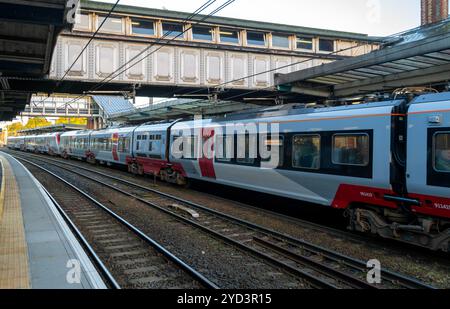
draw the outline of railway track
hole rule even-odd
[[[366,263],[312,244],[266,228],[192,202],[130,181],[68,163],[53,162],[48,158],[34,157],[36,160],[75,174],[89,180],[134,199],[146,205],[157,209],[177,219],[201,230],[265,261],[293,275],[304,278],[315,288],[361,288],[365,289],[380,288],[400,288],[417,289],[434,288],[415,279],[382,269],[382,283],[377,285],[368,284],[366,278],[368,269]]]
[[[33,173],[41,179],[45,179],[47,191],[50,197],[56,204],[58,209],[85,246],[106,280],[112,288],[154,289],[165,288],[200,289],[204,288],[217,289],[217,285],[206,278],[137,228],[96,200],[91,196],[65,180],[51,171],[28,160],[20,159],[34,168]]]

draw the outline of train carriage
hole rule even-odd
[[[127,165],[131,173],[155,175],[168,182],[184,184],[191,178],[294,199],[343,210],[348,216],[351,230],[372,233],[436,250],[450,251],[450,93],[420,95],[411,101],[404,99],[366,104],[314,109],[293,105],[229,115],[222,118],[110,128],[104,130],[61,133],[60,153],[64,157],[73,157],[93,162]],[[8,147],[32,151],[42,150],[41,135],[8,139]],[[57,136],[47,137],[56,140]]]
[[[67,132],[60,135],[60,153],[62,157],[67,158],[75,158],[84,160],[88,158],[90,140],[90,136],[92,131],[70,131],[72,132]]]
[[[50,133],[44,136],[46,146],[45,153],[49,154],[50,155],[60,155],[60,139],[61,133]]]
[[[226,145],[226,140],[231,138],[234,151],[227,157],[225,148],[221,159],[214,150],[212,160],[204,157],[173,159],[176,162],[181,163],[189,178],[193,178],[306,201],[336,208],[345,208],[352,200],[348,194],[366,187],[385,190],[390,190],[390,168],[391,156],[389,145],[391,138],[392,112],[402,101],[353,106],[318,109],[295,109],[267,111],[253,115],[230,117],[222,120],[184,123],[179,123],[173,129],[174,133],[185,125],[203,133],[200,139],[204,143],[208,138],[213,140],[211,148],[217,150],[216,144]],[[249,141],[254,138],[259,149],[263,142],[266,146],[279,147],[279,161],[275,169],[263,167],[269,159],[259,157],[258,152],[249,148]],[[244,156],[238,157],[238,139],[239,135],[244,139],[246,147]],[[280,126],[275,139],[268,141],[272,135],[269,128],[273,125]],[[256,136],[249,132],[239,131],[239,127],[248,128],[256,126]],[[358,196],[354,197],[357,201],[364,202],[371,199]],[[231,125],[236,129],[231,135],[226,133],[227,129]],[[215,132],[219,130],[225,133],[219,136]],[[267,124],[269,130],[261,131]],[[375,157],[373,149],[378,149]]]
[[[131,155],[131,148],[132,134],[135,127],[125,127],[123,128],[113,128],[97,131],[93,131],[90,136],[89,150],[91,158],[87,160],[95,160],[102,163],[113,164],[127,165],[126,157]]]
[[[167,142],[170,137],[170,130],[178,121],[171,123],[165,123],[148,125],[144,125],[137,127],[133,130],[133,137],[131,146],[132,154],[127,157],[127,163],[130,172],[136,174],[145,175],[143,174],[158,176],[164,181],[180,184],[186,184],[186,175],[183,170],[181,164],[174,164],[168,160],[168,154],[170,151]]]
[[[18,136],[20,137],[8,137],[7,142],[7,147],[10,149],[20,150],[23,149],[24,145],[25,142],[24,137]]]

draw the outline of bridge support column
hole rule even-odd
[[[101,129],[105,126],[104,125],[102,118],[98,117],[94,117],[92,118],[88,118],[87,127],[87,129],[92,130],[96,130]]]

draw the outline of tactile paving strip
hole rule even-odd
[[[26,289],[30,288],[30,280],[28,260],[28,250],[26,241],[20,200],[19,189],[14,175],[8,161],[0,155],[0,159],[2,163],[3,173],[2,189],[0,199],[0,289]]]

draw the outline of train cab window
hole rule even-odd
[[[135,34],[146,35],[151,36],[155,35],[155,27],[154,22],[155,21],[136,18],[132,18],[131,21],[132,33]]]
[[[270,156],[266,158],[261,157],[261,162],[269,162],[273,163],[276,167],[282,167],[284,164],[284,137],[281,136],[277,138],[273,138],[272,136],[268,136],[263,139],[264,150],[268,152]],[[271,162],[272,160],[276,160],[278,162]]]
[[[278,34],[273,34],[272,37],[272,46],[276,48],[283,48],[287,49],[290,48],[290,38],[288,35]]]
[[[433,166],[436,171],[442,173],[450,173],[450,132],[446,132],[444,133],[435,133],[433,141],[434,161]]]
[[[220,33],[219,31],[220,37],[221,44],[222,43],[235,44],[239,44],[240,41],[239,32],[236,30],[225,28],[220,28]]]
[[[266,44],[265,37],[266,37],[265,33],[261,32],[257,32],[247,31],[247,43],[248,45],[257,46],[266,46]]]
[[[295,168],[316,170],[320,169],[321,145],[321,135],[294,135],[292,142],[292,166]]]
[[[350,135],[342,134],[337,134],[333,136],[333,146],[332,161],[334,164],[341,165],[368,166],[370,159],[370,153],[369,134],[354,134]]]
[[[257,153],[257,140],[255,135],[246,134],[244,135],[237,135],[237,157],[236,162],[240,164],[253,165],[257,156],[256,151]]]
[[[163,34],[164,38],[173,38],[182,39],[183,37],[183,24],[170,22],[163,22],[162,24]]]
[[[212,27],[204,26],[193,26],[192,29],[192,35],[194,40],[208,41],[209,42],[213,41],[213,35],[214,31]]]

